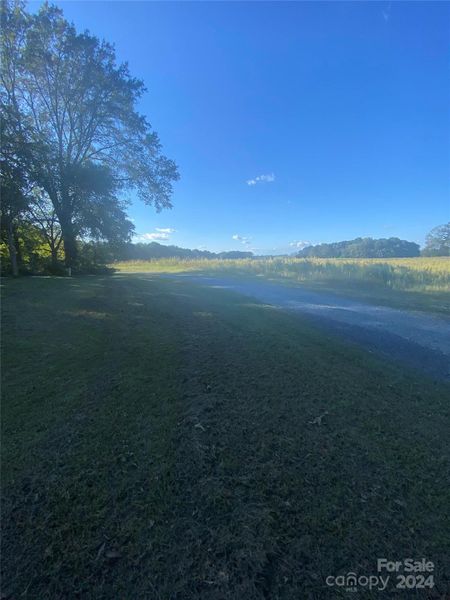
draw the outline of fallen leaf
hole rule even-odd
[[[99,560],[99,559],[104,552],[105,548],[105,542],[103,542],[100,547],[98,551],[95,559],[96,561]]]
[[[322,424],[322,420],[327,414],[328,416],[328,411],[325,411],[323,414],[316,417],[311,421],[308,422],[311,424],[315,424],[320,425]]]

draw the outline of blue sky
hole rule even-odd
[[[257,253],[293,253],[296,242],[328,242],[363,236],[384,237],[396,236],[422,243],[428,230],[449,220],[450,113],[448,60],[450,4],[445,2],[120,2],[57,2],[79,30],[87,29],[115,44],[119,61],[128,61],[132,75],[144,80],[149,91],[138,106],[159,134],[166,154],[177,162],[182,177],[175,187],[172,209],[159,213],[135,200],[129,210],[139,235],[167,243],[213,250],[252,249]]]

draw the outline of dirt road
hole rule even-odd
[[[246,281],[222,277],[209,277],[183,274],[176,277],[182,277],[206,286],[225,288],[285,310],[302,313],[326,331],[337,334],[365,347],[370,351],[379,353],[386,357],[424,371],[433,376],[450,380],[450,320],[430,314],[396,309],[383,306],[372,305],[329,293],[306,290],[301,287],[292,287],[264,281]]]

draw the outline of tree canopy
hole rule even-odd
[[[341,258],[378,258],[401,257],[414,257],[420,255],[420,246],[415,243],[393,237],[388,239],[358,238],[353,240],[330,243],[325,243],[313,246],[304,247],[297,255],[301,257]]]
[[[433,228],[426,237],[426,243],[423,254],[427,256],[450,256],[450,222]]]
[[[52,205],[61,228],[66,263],[69,267],[77,261],[77,237],[88,236],[97,239],[129,238],[133,225],[126,217],[126,194],[133,190],[142,201],[160,210],[171,206],[172,183],[179,178],[175,163],[162,154],[159,139],[146,118],[136,110],[137,102],[146,90],[143,82],[131,76],[127,64],[117,64],[114,47],[87,32],[80,33],[64,18],[61,9],[45,3],[37,14],[27,14],[22,3],[2,0],[1,9],[2,38],[1,107],[6,129],[19,135],[11,157],[2,155],[2,162],[9,161],[8,165],[21,164],[24,178],[45,193]]]

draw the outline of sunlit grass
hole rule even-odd
[[[311,258],[274,258],[225,260],[221,259],[162,259],[147,261],[131,261],[114,263],[113,267],[122,272],[144,272],[165,273],[202,272],[233,275],[261,276],[270,279],[284,279],[302,283],[312,283],[317,282],[330,283],[337,282],[355,285],[362,284],[385,289],[412,291],[426,291],[435,292],[450,291],[450,257],[432,257],[381,259],[329,259]]]

